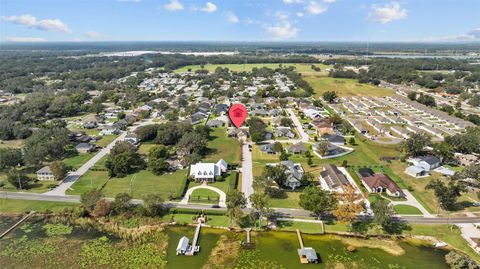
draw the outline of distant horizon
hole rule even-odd
[[[412,1],[388,0],[248,0],[237,1],[225,0],[108,0],[96,1],[92,0],[72,1],[48,0],[1,0],[0,5],[0,41],[21,42],[115,41],[122,42],[148,41],[155,42],[159,41],[190,42],[194,41],[237,42],[415,42],[480,42],[480,22],[478,18],[480,11],[480,1],[462,0],[434,0]]]

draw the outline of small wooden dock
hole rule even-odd
[[[301,234],[299,230],[300,229],[296,229],[297,235],[299,242],[301,250],[302,249],[304,248],[303,240],[301,236]]]
[[[242,248],[247,249],[255,249],[255,243],[252,243],[251,240],[251,228],[246,228],[245,230],[247,234],[247,238],[246,242],[242,242],[241,244]]]
[[[35,213],[35,211],[31,211],[30,213],[25,216],[17,222],[11,226],[11,227],[1,234],[0,235],[0,239],[2,238],[17,227],[31,216]]]
[[[300,262],[300,263],[304,264],[313,263],[318,263],[318,257],[315,250],[311,247],[306,247],[305,248],[304,243],[300,232],[298,228],[296,231],[300,246],[300,247],[297,251],[299,256]]]
[[[200,221],[197,225],[194,236],[192,242],[191,247],[189,251],[184,254],[188,256],[192,256],[197,252],[199,252],[200,248],[200,246],[197,246],[197,244],[201,228],[201,224]]]

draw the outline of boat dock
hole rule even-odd
[[[4,237],[6,235],[13,230],[23,222],[35,213],[35,211],[31,211],[31,212],[22,218],[17,222],[11,226],[11,227],[1,234],[0,235],[0,239]]]
[[[300,243],[300,248],[303,248],[303,241],[301,233],[300,235],[300,231],[298,228],[297,231],[298,243]]]
[[[201,223],[198,223],[195,231],[194,238],[193,238],[191,246],[188,252],[187,252],[184,254],[188,256],[192,256],[197,252],[199,252],[200,248],[200,246],[197,246],[197,244],[201,228]]]
[[[300,247],[297,251],[299,256],[300,262],[300,263],[304,264],[313,263],[318,263],[318,257],[316,251],[316,250],[311,247],[304,247],[304,245],[302,237],[300,232],[298,228],[296,231],[300,246]]]
[[[241,242],[241,247],[245,249],[255,249],[255,243],[251,242],[251,228],[246,228],[245,230],[247,234],[246,242],[244,241]]]

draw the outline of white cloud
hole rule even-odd
[[[316,1],[310,1],[308,5],[305,8],[309,14],[313,15],[317,15],[323,13],[327,11],[328,7],[327,5],[321,4]]]
[[[93,39],[102,39],[104,36],[101,34],[95,31],[88,31],[83,34],[83,35],[88,38]]]
[[[164,5],[164,8],[169,11],[174,11],[183,10],[184,8],[181,2],[177,0],[171,0],[169,3]]]
[[[266,29],[267,33],[273,37],[275,39],[279,40],[284,39],[288,39],[293,38],[297,36],[299,30],[293,26],[290,22],[286,21],[282,21],[273,26],[267,26]]]
[[[301,12],[297,12],[296,15],[298,17],[304,17],[304,14]]]
[[[330,4],[336,2],[336,0],[323,0],[324,3]]]
[[[39,20],[35,17],[29,14],[17,16],[3,16],[0,18],[4,21],[11,22],[15,24],[24,26],[40,30],[55,31],[66,33],[71,33],[71,31],[67,25],[58,19],[47,19]]]
[[[127,2],[138,3],[142,1],[140,0],[116,0],[119,2]]]
[[[47,39],[35,37],[6,37],[5,40],[11,42],[45,42],[46,40]]]
[[[408,14],[408,12],[406,9],[402,9],[399,3],[397,2],[392,2],[383,6],[375,5],[372,6],[372,12],[369,14],[368,19],[373,22],[379,22],[383,24],[389,23],[389,22],[406,18]]]
[[[282,1],[286,4],[296,4],[301,3],[304,1],[302,0],[284,0]]]
[[[216,11],[218,10],[216,9],[218,9],[216,5],[211,2],[207,2],[205,6],[200,8],[194,8],[194,10],[196,10],[208,13],[212,13]]]
[[[287,13],[282,11],[277,11],[275,14],[276,17],[280,20],[287,20],[289,18],[290,14]]]
[[[237,17],[232,11],[227,11],[226,15],[227,17],[228,22],[231,23],[238,23],[239,21],[238,15]]]

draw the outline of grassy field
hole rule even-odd
[[[169,173],[158,176],[152,174],[150,171],[143,170],[131,175],[129,175],[123,178],[114,178],[108,179],[108,171],[89,171],[84,175],[72,186],[72,190],[68,190],[66,194],[79,195],[93,188],[100,188],[103,186],[103,191],[106,197],[114,197],[116,194],[124,192],[129,193],[135,198],[140,198],[147,194],[160,194],[164,199],[168,199],[170,194],[175,194],[182,184],[182,182],[186,174],[186,170],[179,170],[173,173]]]
[[[160,145],[145,143],[141,143],[138,149],[138,153],[147,156],[149,153],[150,149],[151,149]]]
[[[422,215],[421,211],[417,208],[413,206],[400,204],[394,206],[394,209],[397,214],[408,215]]]
[[[81,153],[76,156],[70,157],[63,160],[63,161],[68,167],[72,167],[73,169],[77,169],[80,167],[93,157],[96,153]]]
[[[78,204],[72,203],[59,202],[41,201],[9,199],[0,198],[0,212],[9,213],[19,213],[31,211],[44,212],[48,210],[56,212],[62,211],[65,208],[75,208],[79,206]]]
[[[323,233],[322,225],[319,223],[313,223],[294,221],[287,221],[281,220],[283,221],[277,221],[277,227],[279,230],[290,231],[296,231],[296,229],[298,229],[303,233]]]
[[[280,64],[272,63],[260,63],[256,64],[208,64],[203,67],[210,72],[214,72],[217,67],[228,68],[229,70],[238,72],[245,71],[250,71],[256,67],[258,68],[265,67],[273,69],[278,68]],[[312,64],[292,63],[283,63],[282,65],[283,67],[290,66],[294,66],[298,72],[303,73],[309,72],[315,73],[319,73],[310,68]],[[174,70],[178,73],[181,72],[185,72],[189,70],[194,71],[202,69],[200,65],[191,65],[187,66]],[[319,67],[323,70],[321,72],[327,68],[330,68],[330,66],[321,64],[315,64],[315,66]]]
[[[228,164],[239,164],[241,156],[241,145],[239,141],[235,139],[230,138],[227,136],[225,128],[215,128],[211,134],[212,140],[208,142],[208,155],[204,158],[204,162],[216,162],[220,159],[224,159]]]
[[[304,79],[312,86],[315,91],[314,97],[320,97],[324,92],[329,91],[335,91],[340,96],[382,96],[391,95],[395,93],[390,90],[369,84],[361,84],[356,80],[352,79],[348,79],[327,77],[323,75],[313,75],[309,74],[304,76]]]
[[[23,140],[19,140],[21,139],[17,140],[1,140],[0,143],[0,148],[20,148],[22,146],[23,142]]]
[[[101,139],[94,143],[99,147],[105,147],[118,137],[118,135],[103,135]]]

